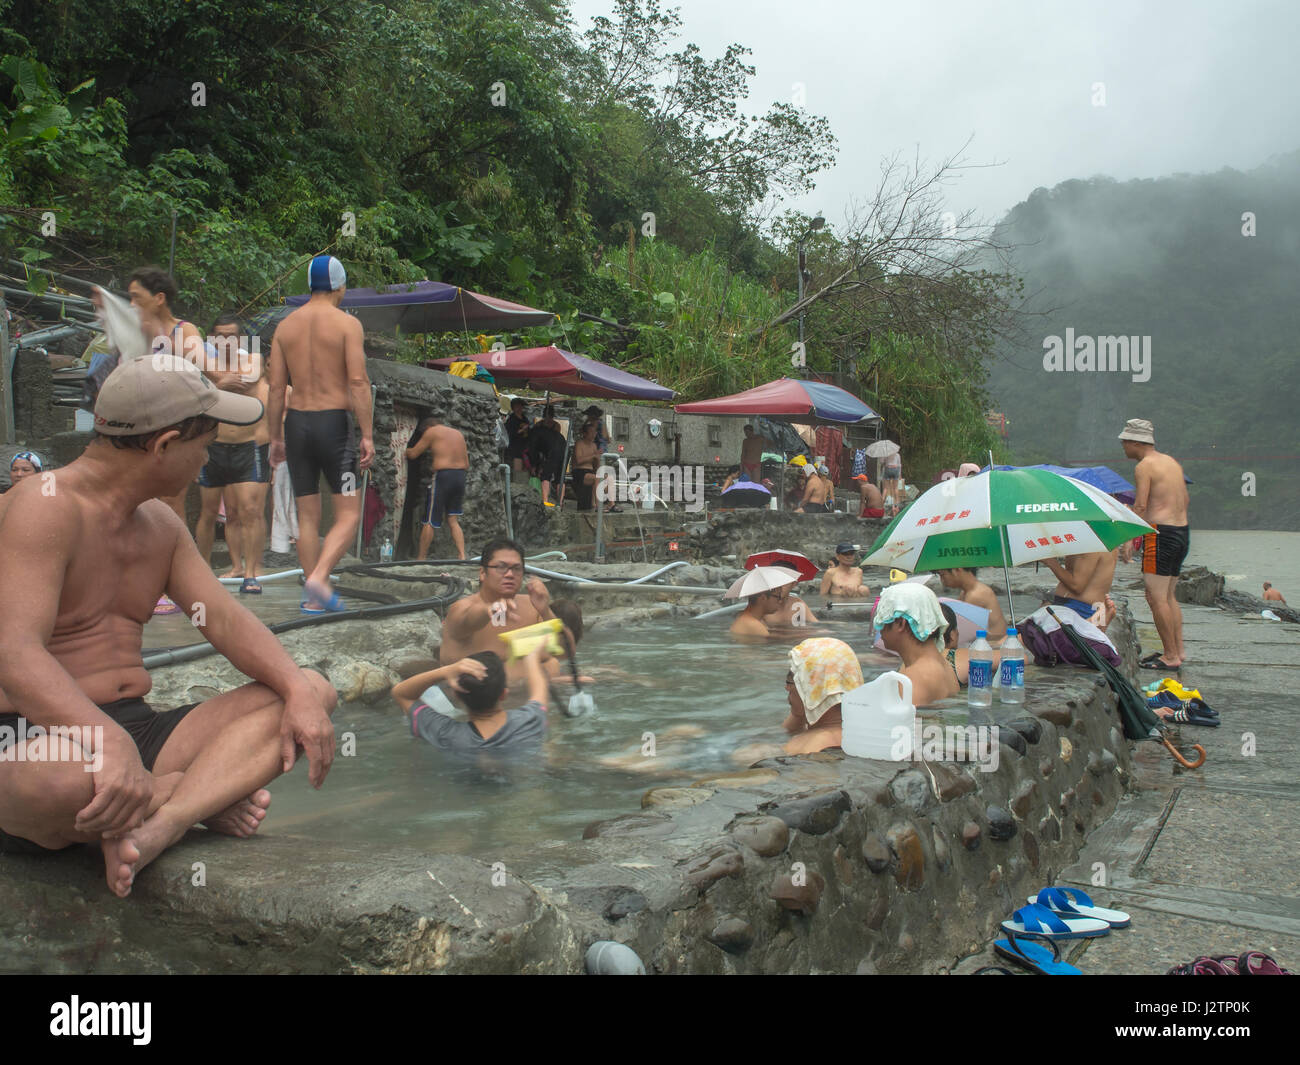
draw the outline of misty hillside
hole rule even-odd
[[[1039,292],[1030,307],[1051,312],[1033,320],[1022,343],[1004,346],[992,368],[988,391],[1009,422],[1009,444],[1017,462],[1103,461],[1132,480],[1132,463],[1125,460],[1116,435],[1130,416],[1153,420],[1158,447],[1178,457],[1193,480],[1191,525],[1203,528],[1295,529],[1300,519],[1300,437],[1296,378],[1300,365],[1300,151],[1245,173],[1233,171],[1124,182],[1100,177],[1037,190],[1009,213],[998,228],[998,238],[1019,245],[1015,258],[1027,292]],[[1123,336],[1134,354],[1150,339],[1150,364],[1119,371],[1044,369],[1065,364],[1066,355],[1091,358],[1092,338]],[[1243,473],[1254,473],[1256,496],[1243,496]],[[1254,212],[1255,236],[1243,236],[1243,213]],[[1074,351],[1065,353],[1066,328],[1074,330]],[[1117,362],[1123,347],[1110,341],[1106,347]]]

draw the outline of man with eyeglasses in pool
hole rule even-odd
[[[500,635],[555,617],[550,608],[549,593],[544,583],[534,575],[525,583],[522,547],[515,541],[503,538],[490,542],[483,550],[480,562],[480,586],[478,592],[460,599],[449,608],[443,625],[440,664],[445,666],[476,653],[491,651],[505,658],[508,650]],[[507,681],[516,685],[525,675],[522,659],[507,664]]]

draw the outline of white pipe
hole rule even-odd
[[[261,583],[283,580],[303,574],[302,568],[298,568],[257,577],[256,580]],[[233,585],[241,585],[246,578],[236,577],[223,577],[219,579],[222,584]]]
[[[700,620],[730,613],[736,612],[744,608],[746,604],[743,602],[739,602],[719,608],[694,616],[691,620]]]

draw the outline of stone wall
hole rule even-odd
[[[718,560],[734,554],[739,560],[756,551],[784,547],[802,552],[821,564],[829,560],[839,542],[855,542],[864,553],[877,538],[887,523],[850,514],[798,514],[786,511],[738,510],[710,515],[707,528],[692,534],[690,545],[693,557],[705,560]]]

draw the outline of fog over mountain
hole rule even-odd
[[[992,368],[989,393],[1010,424],[1008,442],[1017,461],[1098,461],[1132,475],[1115,435],[1128,417],[1148,417],[1156,426],[1158,446],[1179,458],[1194,481],[1192,523],[1204,527],[1291,529],[1300,513],[1300,480],[1294,475],[1300,442],[1295,406],[1295,369],[1300,363],[1300,155],[1297,150],[1254,169],[1121,182],[1100,176],[1036,190],[997,226],[998,239],[1018,245],[1015,262],[1040,317],[1030,318],[1024,337],[1003,346]],[[1086,368],[1105,361],[1090,354],[1135,347],[1135,338],[1149,338],[1149,366],[1124,369],[1065,368],[1076,354]],[[1108,337],[1129,338],[1125,345],[1103,340]]]

